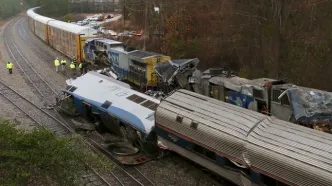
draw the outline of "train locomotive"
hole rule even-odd
[[[153,155],[158,154],[158,144],[162,143],[170,150],[175,152],[210,170],[216,174],[231,181],[235,184],[243,186],[252,185],[302,185],[309,186],[316,185],[329,186],[332,180],[332,135],[324,133],[284,121],[211,98],[183,89],[173,92],[161,101],[130,89],[129,85],[122,82],[95,72],[90,72],[75,79],[67,80],[68,88],[61,90],[64,94],[58,105],[65,102],[69,103],[75,107],[74,111],[97,123],[96,127],[105,130],[128,139],[133,145]]]
[[[61,90],[64,94],[60,97],[58,97],[57,108],[64,112],[73,116],[77,115],[81,115],[85,117],[87,121],[95,124],[97,131],[101,132],[108,131],[116,135],[121,137],[130,143],[134,147],[143,150],[148,156],[150,152],[155,153],[155,146],[156,142],[150,139],[150,134],[154,126],[154,112],[160,101],[156,99],[130,89],[130,86],[127,84],[96,72],[90,71],[84,75],[74,79],[67,80],[67,87]],[[150,143],[151,140],[153,144]]]
[[[155,89],[157,85],[158,81],[157,75],[154,69],[157,63],[162,63],[171,59],[169,56],[147,51],[137,50],[127,47],[121,42],[103,38],[93,38],[86,40],[84,47],[85,56],[87,60],[93,63],[100,61],[103,63],[108,64],[121,80],[129,83],[140,88],[149,89]]]

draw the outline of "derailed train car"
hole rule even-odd
[[[211,98],[185,90],[179,90],[160,101],[131,89],[129,85],[95,72],[90,72],[82,76],[67,81],[68,87],[63,89],[64,97],[59,103],[73,105],[73,113],[78,113],[95,123],[97,128],[125,137],[134,146],[155,157],[158,151],[158,143],[157,139],[169,149],[189,159],[240,186],[268,185],[329,186],[332,181],[332,135],[321,132],[287,122]]]
[[[251,185],[276,185],[327,186],[332,184],[332,136],[328,134],[296,125],[252,111],[216,100],[202,95],[185,90],[179,90],[161,102],[156,111],[156,119],[155,130],[160,139],[168,148],[224,177],[236,184],[244,186]]]
[[[58,108],[72,115],[80,114],[81,115],[91,122],[95,124],[98,131],[109,131],[114,134],[125,138],[132,145],[148,154],[150,153],[155,154],[156,150],[156,139],[149,139],[151,138],[150,134],[154,126],[154,113],[160,101],[156,99],[136,91],[132,90],[128,84],[122,82],[96,72],[91,71],[86,74],[75,79],[66,80],[68,87],[62,90],[65,96],[58,100]]]
[[[83,47],[85,42],[87,38],[96,37],[97,31],[91,28],[72,24],[60,21],[43,16],[39,15],[34,12],[38,7],[36,8],[32,8],[27,11],[28,19],[28,24],[31,31],[38,37],[52,47],[65,55],[70,58],[77,58],[78,62],[85,58],[84,57]]]

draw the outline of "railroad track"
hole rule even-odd
[[[53,95],[57,95],[57,93],[49,84],[46,80],[44,80],[31,64],[26,59],[18,48],[13,39],[12,32],[8,31],[9,25],[10,27],[13,23],[12,22],[10,26],[9,24],[5,29],[5,37],[4,39],[6,48],[11,58],[14,63],[19,68],[17,68],[25,77],[28,83],[33,86],[34,90],[43,98],[43,100],[50,104],[55,103],[50,100],[55,100]]]
[[[50,130],[59,136],[72,135],[70,134],[76,133],[72,127],[54,110],[45,110],[41,108],[27,99],[21,94],[13,89],[2,81],[0,79],[0,94],[19,109],[23,113],[32,120],[39,125]],[[27,60],[17,46],[9,29],[13,24],[13,22],[5,28],[5,36],[4,41],[11,58],[19,68],[21,74],[24,75],[27,81],[36,91],[37,95],[39,95],[42,100],[47,100],[52,98],[57,95],[57,92],[44,80]],[[114,163],[115,167],[109,173],[101,175],[92,168],[89,169],[87,174],[82,176],[82,178],[91,184],[96,186],[105,185],[122,185],[122,186],[127,185],[155,185],[146,177],[142,174],[132,171],[136,168],[126,170],[118,163],[110,159]],[[100,153],[95,144],[90,143],[85,140],[83,142],[90,146],[95,153]]]
[[[45,125],[45,126],[57,135],[60,136],[64,136],[70,134],[70,129],[64,124],[56,118],[37,106],[37,105],[33,103],[27,99],[22,95],[10,87],[1,80],[0,81],[0,94],[4,97],[10,102],[14,105],[36,123],[41,126]]]
[[[47,62],[48,66],[51,66],[49,67],[54,68],[54,66],[53,61],[58,57],[62,59],[66,59],[67,63],[71,62],[70,61],[70,59],[66,57],[65,57],[61,54],[59,52],[55,51],[57,55],[53,55],[49,49],[49,48],[42,47],[41,45],[45,45],[41,39],[35,37],[31,32],[26,30],[25,27],[27,27],[27,23],[26,18],[23,18],[19,20],[17,24],[18,32],[19,34],[26,44],[30,46],[30,50],[31,48],[35,54],[41,59],[42,59]],[[67,78],[71,78],[70,77],[67,73],[63,73],[61,70],[60,73],[61,74]],[[69,70],[67,69],[65,68],[65,70]]]
[[[132,166],[125,166],[121,164],[116,160],[114,158],[112,154],[108,151],[106,147],[99,145],[103,142],[97,141],[95,140],[96,138],[100,140],[105,141],[101,135],[96,132],[92,132],[93,137],[89,138],[90,143],[103,153],[109,158],[112,163],[118,165],[112,170],[112,174],[119,178],[118,182],[126,183],[126,185],[150,186],[155,186],[156,184],[154,183],[137,168],[138,167]],[[123,184],[119,184],[121,185],[123,186]]]

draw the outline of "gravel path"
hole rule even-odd
[[[152,161],[144,164],[137,167],[144,175],[148,175],[151,180],[159,186],[182,186],[186,185],[199,186],[226,186],[227,184],[218,183],[212,179],[200,170],[192,165],[185,159],[179,156],[174,154],[175,155],[170,155],[161,159],[157,161]]]
[[[0,50],[2,59],[0,61],[0,79],[11,86],[11,87],[25,95],[28,99],[36,103],[40,102],[39,101],[32,91],[29,85],[26,84],[24,77],[19,74],[16,70],[16,66],[14,62],[13,74],[9,74],[6,68],[6,61],[12,61],[9,54],[6,49],[4,39],[4,33],[5,27],[9,25],[10,22],[7,22],[0,30]],[[0,96],[0,117],[13,121],[16,123],[25,123],[21,125],[18,125],[20,128],[29,129],[33,128],[34,124],[31,120],[26,117],[14,106],[4,98]]]
[[[24,55],[27,59],[27,60],[40,75],[53,89],[57,91],[66,86],[65,80],[67,79],[65,76],[55,72],[55,68],[52,68],[51,63],[53,63],[54,59],[54,58],[45,59],[41,59],[30,46],[28,42],[26,41],[32,41],[30,40],[24,40],[22,36],[20,35],[26,36],[25,39],[29,39],[28,38],[25,34],[20,25],[21,21],[17,21],[14,25],[12,31],[13,35],[16,35],[15,40],[14,40],[20,51],[24,51]],[[39,41],[40,43],[35,42],[39,45],[44,44]],[[48,48],[48,47],[45,43],[45,46],[40,46],[43,47]],[[53,54],[49,54],[49,56],[51,55]]]

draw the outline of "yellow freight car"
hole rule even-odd
[[[91,28],[77,25],[56,20],[39,15],[34,12],[37,8],[34,8],[27,11],[28,17],[29,27],[34,33],[38,37],[44,41],[52,47],[65,55],[70,58],[76,57],[79,63],[84,57],[83,47],[86,39],[93,37],[97,34],[97,31]]]

